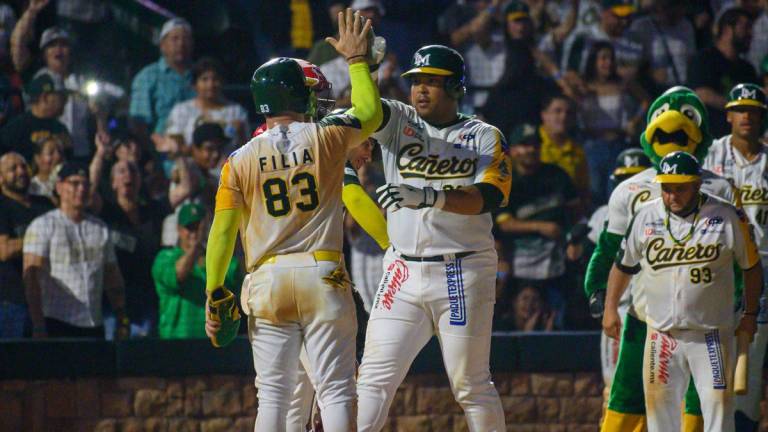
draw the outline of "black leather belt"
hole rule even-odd
[[[405,255],[395,251],[399,256],[401,258],[406,261],[425,262],[441,262],[448,261],[454,259],[460,259],[471,255],[475,253],[475,251],[459,252],[461,253],[439,255],[424,257],[418,257]]]

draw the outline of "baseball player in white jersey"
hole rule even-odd
[[[232,294],[221,288],[223,263],[231,258],[238,229],[241,234],[248,274],[243,287],[242,306],[249,319],[249,338],[253,347],[254,364],[259,381],[258,392],[259,406],[255,430],[285,431],[288,406],[296,381],[300,349],[304,346],[314,378],[323,422],[328,430],[341,431],[354,430],[355,396],[354,392],[356,319],[351,290],[341,259],[342,233],[342,182],[347,150],[362,143],[381,122],[381,111],[378,92],[370,76],[366,59],[370,23],[348,10],[339,14],[339,40],[327,39],[348,60],[352,84],[352,109],[343,115],[328,116],[318,123],[310,122],[316,103],[299,64],[294,59],[280,58],[269,61],[257,69],[252,79],[251,88],[257,111],[266,116],[268,129],[232,154],[223,167],[206,258],[209,311],[205,329],[216,346],[231,342],[229,323],[236,320]]]
[[[611,387],[608,408],[601,426],[602,432],[619,432],[643,430],[646,410],[643,394],[642,361],[646,337],[644,284],[641,275],[633,277],[630,292],[632,301],[624,323],[619,355]],[[684,87],[673,87],[656,99],[648,110],[648,126],[641,136],[641,144],[645,153],[655,165],[665,155],[675,150],[683,150],[704,157],[711,142],[708,131],[706,109],[694,92]],[[649,168],[618,185],[609,198],[608,223],[606,228],[600,235],[597,247],[591,257],[585,280],[585,290],[590,300],[590,312],[597,317],[602,316],[606,281],[613,261],[634,214],[643,203],[661,196],[661,187],[653,181],[657,168]],[[730,202],[737,200],[734,188],[727,180],[708,171],[703,171],[701,190]],[[698,398],[693,387],[686,395],[685,422],[687,430],[700,431],[702,423]]]
[[[373,135],[381,145],[386,184],[378,189],[379,201],[388,212],[388,233],[392,245],[384,257],[384,275],[374,301],[367,330],[364,353],[358,379],[358,431],[381,431],[396,391],[417,354],[434,334],[438,336],[453,394],[464,410],[470,432],[505,431],[504,413],[489,371],[489,359],[497,261],[491,229],[492,221],[489,211],[501,205],[508,195],[510,187],[510,168],[502,135],[497,129],[479,120],[457,113],[458,101],[464,94],[464,61],[454,49],[432,44],[415,52],[411,68],[404,75],[411,79],[411,105],[383,100],[384,118],[381,128]]]
[[[684,152],[673,152],[661,159],[659,172],[654,181],[662,185],[662,197],[651,201],[639,209],[633,218],[609,276],[603,327],[609,337],[618,338],[621,331],[621,319],[617,309],[619,298],[628,285],[633,274],[642,273],[647,333],[643,361],[643,379],[649,432],[679,431],[681,426],[681,401],[692,377],[700,398],[705,432],[734,432],[733,375],[735,344],[733,309],[735,290],[733,261],[743,270],[745,284],[744,299],[747,311],[756,311],[742,316],[736,331],[743,331],[752,336],[756,329],[756,313],[762,281],[762,269],[747,219],[743,212],[727,202],[700,192],[702,170],[694,156]]]
[[[742,206],[754,229],[763,269],[768,265],[768,237],[766,233],[768,226],[768,148],[761,143],[760,138],[766,126],[766,95],[759,86],[752,84],[739,84],[730,91],[726,108],[728,121],[731,125],[732,133],[713,142],[703,166],[731,181],[738,190]],[[760,299],[760,306],[757,318],[758,330],[749,352],[749,373],[748,394],[736,396],[736,425],[738,431],[757,431],[760,415],[760,403],[763,394],[762,371],[768,338],[768,307],[765,288]]]
[[[641,149],[636,147],[627,149],[620,153],[617,158],[614,170],[610,177],[611,182],[616,186],[635,175],[651,167],[651,162]],[[604,403],[607,403],[619,353],[619,341],[608,337],[603,333],[601,333],[600,353],[602,374],[604,382]],[[606,226],[608,219],[608,205],[605,204],[594,211],[588,222],[589,231],[586,236],[593,244],[597,244],[599,236]],[[626,290],[619,303],[619,310],[620,316],[624,316],[628,310],[631,300],[629,290]]]

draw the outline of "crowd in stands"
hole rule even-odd
[[[435,42],[452,46],[465,56],[468,94],[461,102],[462,112],[479,116],[499,128],[506,138],[513,163],[513,184],[508,205],[494,214],[499,264],[495,330],[541,331],[598,328],[589,315],[581,284],[592,245],[584,221],[608,200],[613,185],[610,179],[618,154],[638,145],[650,101],[670,87],[683,84],[693,89],[707,106],[714,137],[728,134],[724,111],[727,91],[736,83],[751,82],[768,88],[768,0],[440,0],[401,2],[392,0],[231,2],[245,9],[215,37],[198,38],[193,23],[200,21],[189,6],[170,16],[157,28],[155,53],[127,51],[121,47],[109,2],[94,0],[32,0],[0,3],[0,333],[0,338],[74,336],[97,337],[204,337],[205,250],[220,169],[227,155],[245,143],[262,120],[253,114],[245,87],[255,66],[275,55],[305,58],[317,65],[332,84],[328,97],[339,107],[349,106],[349,79],[346,62],[326,42],[338,11],[350,5],[372,20],[376,34],[388,40],[388,52],[378,71],[381,96],[408,102],[409,83],[399,76],[417,46]],[[382,271],[380,248],[351,220],[345,225],[349,268],[356,284],[377,284]],[[357,174],[370,193],[384,180],[376,157]],[[227,288],[237,293],[245,275],[241,254],[236,254],[227,277]],[[134,65],[152,54],[152,63]]]

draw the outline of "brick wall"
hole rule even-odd
[[[75,380],[0,380],[0,431],[49,432],[68,431],[131,432],[138,431],[197,432],[252,431],[257,407],[256,393],[252,377],[223,375],[176,378],[87,378]],[[594,432],[600,415],[602,385],[598,374],[520,374],[496,374],[495,381],[500,393],[510,431]],[[441,373],[409,376],[399,390],[390,413],[387,431],[467,431],[462,412],[454,400],[445,377]]]

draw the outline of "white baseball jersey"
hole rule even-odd
[[[608,221],[606,230],[613,234],[624,236],[628,230],[631,219],[637,210],[644,202],[661,197],[661,186],[657,183],[653,183],[653,179],[657,174],[656,169],[652,167],[645,170],[620,183],[613,191],[609,200]],[[704,170],[702,176],[702,183],[701,190],[707,194],[719,197],[732,203],[736,198],[735,189],[727,180],[708,171]],[[639,319],[644,321],[645,297],[641,288],[643,273],[633,278],[630,289],[632,298],[632,305],[631,312]]]
[[[731,181],[738,192],[742,207],[749,219],[754,229],[759,252],[764,263],[768,263],[768,237],[765,230],[768,226],[768,147],[763,146],[760,153],[753,161],[749,161],[737,150],[731,144],[731,134],[714,141],[702,166]]]
[[[326,116],[320,123],[295,122],[271,128],[253,139],[232,154],[223,167],[216,199],[216,209],[241,208],[243,213],[240,230],[245,252],[247,270],[251,272],[262,257],[269,254],[285,254],[320,250],[341,251],[343,232],[342,219],[343,209],[341,196],[347,149],[360,143],[362,139],[359,120],[349,114]]]
[[[428,186],[438,190],[449,190],[469,186],[476,183],[485,183],[495,186],[507,201],[511,185],[510,164],[505,152],[505,140],[498,129],[473,117],[460,116],[454,123],[441,128],[431,125],[420,118],[413,107],[394,101],[384,100],[385,118],[380,130],[372,135],[381,145],[384,171],[387,183],[406,184],[420,188]],[[433,208],[418,209],[403,209],[388,213],[388,234],[393,245],[401,253],[414,256],[429,256],[467,251],[479,251],[494,248],[494,240],[491,233],[492,218],[489,212],[478,215],[462,215]]]
[[[622,243],[622,249],[617,258],[617,264],[624,270],[643,271],[643,289],[646,299],[646,322],[653,328],[663,331],[674,329],[706,330],[733,327],[733,309],[734,283],[733,260],[743,269],[749,269],[758,263],[759,259],[755,245],[750,233],[746,215],[732,205],[718,198],[702,194],[699,210],[683,218],[668,212],[660,197],[639,208]]]

